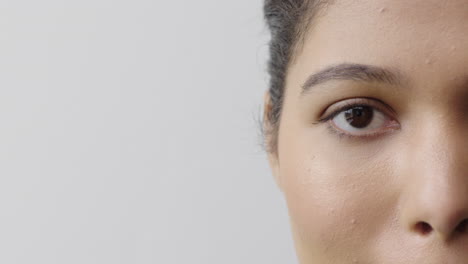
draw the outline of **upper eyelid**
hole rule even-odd
[[[392,116],[397,114],[389,105],[382,101],[378,99],[366,97],[361,98],[351,98],[343,100],[336,102],[324,110],[321,116],[320,120],[325,121],[330,119],[334,117],[338,114],[345,110],[359,105],[366,106],[370,106],[374,108],[374,109],[383,113]],[[333,106],[339,104],[344,104],[341,106],[337,106],[336,109],[333,109]],[[331,107],[332,109],[330,114],[325,114],[327,113]]]

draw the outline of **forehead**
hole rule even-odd
[[[306,36],[304,52],[309,53],[316,51],[320,52],[316,58],[332,55],[337,57],[344,56],[348,59],[354,54],[361,57],[362,53],[375,56],[380,57],[387,52],[391,54],[395,61],[402,61],[409,57],[422,57],[433,60],[453,54],[459,56],[468,45],[468,0],[453,0],[449,1],[431,0],[338,0],[331,5],[327,6],[325,12],[314,21],[313,25]],[[378,54],[371,53],[377,50]]]
[[[436,24],[449,26],[451,23],[458,24],[465,22],[468,17],[468,0],[371,0],[336,0],[329,3],[326,7],[325,17],[329,20],[354,21],[357,19],[362,21],[362,23],[369,22],[385,22],[395,24],[409,24],[417,26],[432,25]]]
[[[352,28],[356,26],[356,21],[360,27],[364,26],[368,29],[372,26],[376,26],[383,30],[398,30],[403,25],[403,29],[416,30],[441,30],[445,31],[457,26],[465,25],[468,18],[468,0],[380,0],[336,0],[328,7],[324,21],[330,22],[334,21],[347,22],[342,25],[342,29],[346,29],[348,26]]]
[[[431,0],[338,0],[327,6],[323,13],[313,24],[306,36],[303,48],[299,52],[298,61],[306,62],[308,72],[328,64],[346,61],[374,64],[387,64],[413,70],[421,67],[422,63],[433,66],[424,68],[428,71],[436,70],[437,66],[461,68],[468,63],[468,57],[464,51],[468,46],[468,0],[453,0],[449,1]]]

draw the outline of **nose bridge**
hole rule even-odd
[[[442,122],[433,122],[425,128],[421,127],[417,134],[417,138],[412,138],[411,150],[407,160],[408,176],[411,180],[406,192],[403,213],[408,230],[423,235],[436,234],[443,239],[448,239],[459,231],[463,230],[468,223],[468,161],[467,144],[459,130],[451,128]]]

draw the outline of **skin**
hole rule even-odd
[[[279,187],[284,194],[289,210],[292,231],[300,264],[350,263],[394,264],[403,263],[435,263],[466,264],[468,260],[468,229],[464,230],[468,213],[468,54],[468,0],[436,0],[337,0],[327,8],[308,31],[302,48],[298,50],[287,75],[285,96],[279,130],[277,152],[269,153],[270,166]],[[377,132],[371,137],[360,136],[356,137],[342,136],[333,133],[333,120],[317,124],[318,120],[335,109],[337,104],[354,99],[371,98],[365,102],[384,110],[386,120],[394,125],[390,130],[386,127],[361,132]],[[302,96],[302,87],[311,74],[340,63],[355,63],[388,68],[399,72],[402,81],[397,84],[351,80],[333,80],[320,83]],[[265,97],[265,115],[271,108],[268,93]]]

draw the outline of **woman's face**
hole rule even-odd
[[[282,115],[280,123],[277,154],[270,154],[270,162],[275,176],[288,204],[294,238],[301,263],[370,263],[374,264],[443,263],[464,264],[468,262],[468,0],[414,0],[410,1],[384,0],[336,0],[314,22],[288,73]]]

